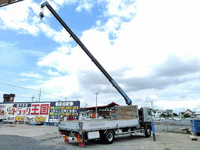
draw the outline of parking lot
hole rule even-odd
[[[19,124],[20,125],[14,124],[0,124],[0,140],[1,150],[9,150],[13,149],[18,150],[24,149],[33,150],[64,150],[62,149],[69,150],[76,150],[83,149],[82,147],[79,147],[77,142],[65,143],[58,133],[58,127],[52,126],[35,126]],[[142,134],[133,135],[131,136],[129,135],[116,137],[114,143],[110,145],[105,144],[100,142],[101,141],[86,142],[84,149],[109,150],[114,150],[118,149],[131,150],[135,149],[142,150],[150,149],[155,150],[179,150],[177,149],[186,150],[190,149],[194,150],[198,150],[200,146],[200,140],[192,141],[188,138],[188,134],[179,133],[163,132],[161,131],[167,127],[163,125],[155,124],[156,134],[156,141],[153,141],[153,137],[147,138]]]

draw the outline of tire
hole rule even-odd
[[[145,130],[145,135],[146,137],[150,137],[151,135],[151,127],[149,126],[147,126]]]
[[[114,132],[112,130],[108,130],[104,136],[104,140],[106,144],[112,144],[114,140]]]

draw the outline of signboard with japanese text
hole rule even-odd
[[[78,120],[79,113],[80,101],[60,101],[58,102],[28,102],[23,102],[5,103],[0,103],[0,118],[1,120],[2,116],[9,122],[17,121],[18,122],[24,122],[22,121],[29,122],[58,122],[58,121],[60,117],[64,117],[73,116],[73,118]]]
[[[5,109],[2,109],[4,113],[4,119],[6,116],[6,120],[9,122],[17,121],[24,122],[22,121],[31,122],[48,122],[49,116],[49,109],[50,103],[23,103],[19,102],[21,103],[12,103],[6,104],[8,103],[0,104],[0,108],[1,107]]]
[[[49,118],[49,122],[58,122],[59,118],[62,117],[66,118],[70,116],[74,117],[72,118],[77,120],[79,119],[79,115],[80,101],[60,101],[58,102],[50,102],[50,109]]]
[[[22,121],[31,122],[29,121],[38,122],[48,122],[49,113],[49,109],[50,103],[15,103],[17,104],[13,104],[13,114],[11,114],[15,116],[15,121]]]

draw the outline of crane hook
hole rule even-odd
[[[39,14],[41,20],[44,16],[44,14],[42,10]]]

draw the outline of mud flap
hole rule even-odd
[[[79,146],[84,147],[84,142],[79,142]]]
[[[66,141],[64,142],[69,143],[69,140],[67,139],[64,140]]]

